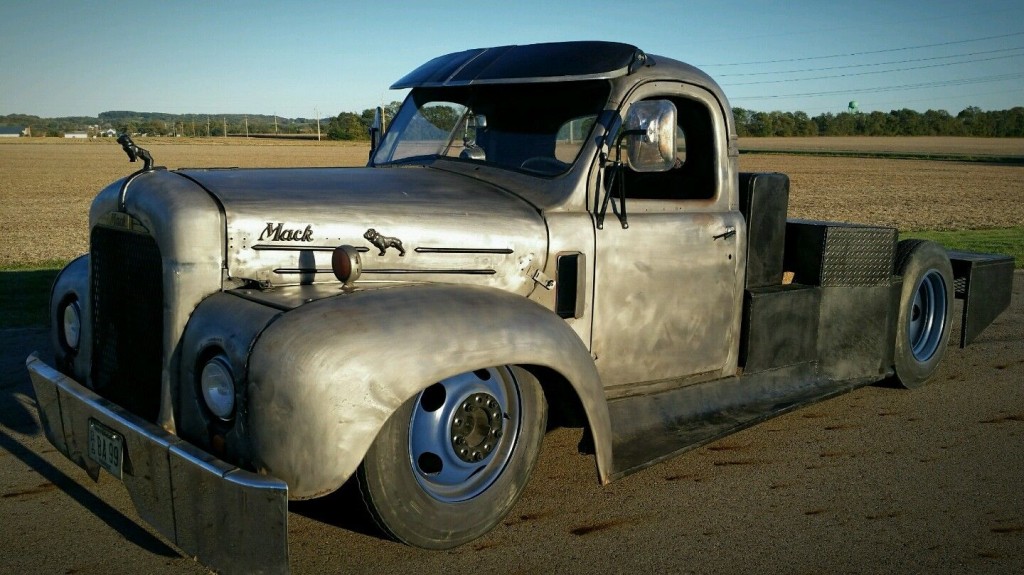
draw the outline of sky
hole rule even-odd
[[[1019,0],[904,0],[814,1],[502,0],[403,2],[389,0],[306,2],[242,2],[221,0],[105,1],[2,0],[0,8],[0,115],[19,113],[44,117],[89,116],[112,110],[199,114],[240,113],[310,118],[357,112],[403,98],[406,92],[388,89],[393,82],[432,57],[469,48],[567,40],[602,40],[622,42],[703,68],[722,85],[733,106],[760,111],[843,112],[855,101],[859,111],[944,109],[955,115],[968,105],[994,111],[1024,105],[1024,3]]]

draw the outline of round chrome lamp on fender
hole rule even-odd
[[[234,379],[228,359],[223,355],[217,355],[212,358],[203,366],[200,378],[200,388],[206,406],[211,413],[219,419],[227,421],[233,416],[235,405],[235,392]]]
[[[77,352],[79,348],[82,324],[81,321],[81,310],[77,299],[70,299],[62,304],[62,311],[59,313],[62,318],[61,335],[61,343],[71,352]]]

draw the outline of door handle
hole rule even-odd
[[[713,240],[726,239],[735,235],[736,233],[736,228],[732,226],[726,227],[724,232],[713,236]]]

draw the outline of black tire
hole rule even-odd
[[[938,367],[947,347],[951,329],[953,301],[954,296],[952,268],[946,251],[938,243],[922,240],[905,240],[898,243],[895,266],[897,274],[903,277],[896,337],[894,360],[896,381],[905,388],[915,388],[924,385]]]
[[[357,479],[364,502],[375,522],[386,534],[406,544],[427,549],[450,549],[482,536],[501,521],[522,494],[538,456],[546,428],[547,406],[541,385],[533,375],[519,367],[500,367],[461,374],[433,385],[403,404],[385,423],[358,470]]]

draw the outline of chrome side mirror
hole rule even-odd
[[[622,142],[625,146],[628,165],[633,170],[639,172],[661,172],[669,170],[676,164],[676,125],[677,111],[675,105],[670,100],[650,100],[633,103],[630,107],[623,126]]]

